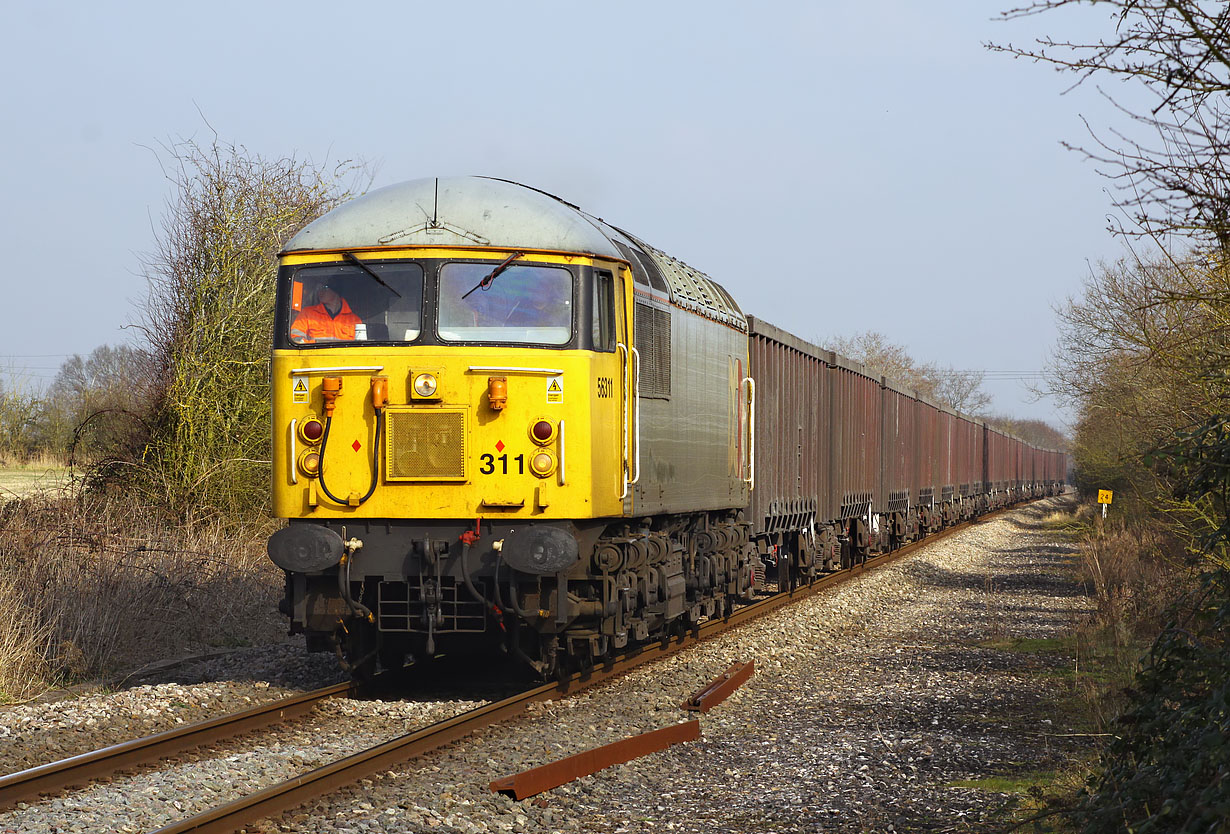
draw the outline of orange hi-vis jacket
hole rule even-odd
[[[321,338],[344,340],[355,340],[355,325],[361,323],[362,319],[352,312],[347,302],[343,298],[341,307],[336,316],[331,315],[323,303],[304,308],[291,324],[291,339],[296,342],[314,341]]]

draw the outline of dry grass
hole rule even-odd
[[[275,610],[282,576],[266,558],[263,545],[272,525],[189,530],[163,522],[154,510],[133,505],[122,495],[86,494],[63,497],[39,495],[6,504],[0,511],[0,608],[0,665],[6,672],[0,680],[0,699],[20,697],[47,686],[107,675],[198,649],[266,642],[280,638],[285,625]]]
[[[1061,509],[1053,510],[1045,515],[1040,522],[1041,526],[1047,530],[1058,539],[1069,542],[1079,542],[1084,540],[1089,534],[1091,530],[1092,516],[1086,507],[1072,503]]]
[[[10,469],[16,471],[52,471],[65,470],[69,467],[67,460],[64,456],[45,450],[40,450],[29,454],[20,456],[8,455],[0,455],[0,468]]]
[[[12,577],[0,576],[0,703],[23,699],[38,692],[52,676],[46,658],[52,644],[50,627],[39,622],[36,614],[24,605],[23,597]]]
[[[1136,633],[1154,634],[1162,627],[1164,611],[1181,593],[1190,575],[1181,544],[1157,530],[1141,526],[1130,529],[1108,527],[1105,531],[1097,524],[1097,529],[1081,541],[1080,554],[1084,577],[1094,592],[1100,620],[1108,624],[1117,624]]]
[[[1055,538],[1074,544],[1076,553],[1072,564],[1076,579],[1085,586],[1096,606],[1093,616],[1073,622],[1069,649],[1077,656],[1070,680],[1070,711],[1084,713],[1091,730],[1114,731],[1113,723],[1124,703],[1124,689],[1131,684],[1141,659],[1155,635],[1163,627],[1167,610],[1190,585],[1192,576],[1179,543],[1158,530],[1144,527],[1126,528],[1113,522],[1103,523],[1098,506],[1087,504],[1048,514],[1041,523]]]
[[[1168,608],[1191,586],[1191,574],[1178,543],[1157,531],[1126,529],[1114,523],[1103,524],[1097,505],[1083,505],[1072,510],[1051,512],[1041,522],[1051,535],[1074,546],[1072,569],[1076,580],[1083,583],[1097,607],[1091,617],[1074,617],[1069,633],[1044,640],[1010,640],[1006,647],[1012,650],[1044,654],[1057,653],[1075,657],[1068,667],[1047,669],[1046,674],[1052,679],[1053,710],[1074,733],[1086,734],[1091,744],[1087,758],[1077,758],[1067,767],[1050,774],[1034,774],[1037,784],[1028,786],[1011,813],[1012,826],[1005,822],[1004,830],[1065,832],[1079,830],[1070,817],[1092,772],[1096,771],[1096,757],[1102,745],[1125,731],[1118,720],[1128,702],[1127,693],[1156,634],[1162,628]],[[996,790],[1018,790],[1007,783]]]
[[[1168,608],[1191,586],[1192,576],[1179,543],[1158,530],[1141,526],[1130,528],[1102,522],[1097,505],[1083,505],[1074,513],[1047,518],[1047,526],[1077,545],[1076,571],[1097,606],[1093,617],[1074,625],[1073,634],[1077,666],[1073,679],[1073,694],[1090,720],[1091,729],[1115,731],[1114,723],[1125,703],[1125,694],[1140,666],[1140,661],[1156,634],[1163,628]]]

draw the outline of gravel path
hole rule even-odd
[[[991,639],[1053,636],[1067,630],[1090,606],[1070,576],[1068,547],[1051,541],[1038,523],[1059,499],[1050,499],[964,531],[905,560],[593,691],[561,701],[538,703],[521,719],[497,727],[339,794],[256,826],[253,831],[335,832],[485,831],[720,832],[990,830],[1006,796],[949,785],[956,780],[1050,769],[1077,750],[1048,710],[1049,666],[1071,663],[1064,658],[1007,652],[985,647]],[[342,703],[323,709],[321,719],[275,735],[264,747],[192,757],[176,767],[146,772],[0,815],[0,832],[146,830],[194,811],[199,802],[255,788],[308,767],[377,736],[474,705],[458,698],[395,703]],[[177,670],[178,681],[63,701],[0,709],[0,767],[5,773],[31,763],[97,746],[108,732],[126,739],[144,722],[199,720],[207,710],[230,711],[242,701],[328,684],[337,674],[320,658],[303,659],[290,648],[236,655]],[[757,674],[729,700],[702,718],[702,738],[519,802],[488,791],[490,780],[607,742],[692,717],[677,706],[686,695],[736,661],[756,658]],[[35,729],[58,726],[45,745]],[[323,736],[306,728],[322,721],[332,729]]]

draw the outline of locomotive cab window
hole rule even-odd
[[[493,263],[454,263],[444,263],[439,272],[437,302],[437,332],[442,342],[465,341],[557,345],[566,345],[572,340],[573,275],[566,268],[513,264],[499,271]]]
[[[603,270],[594,273],[592,307],[592,342],[594,351],[614,352],[616,343],[613,275]]]
[[[422,327],[423,269],[418,263],[394,263],[332,264],[301,267],[292,273],[287,293],[289,304],[286,335],[292,343],[299,345],[372,341],[389,342],[410,342],[418,339]]]

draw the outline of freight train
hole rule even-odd
[[[289,522],[269,540],[268,553],[287,578],[281,608],[312,651],[335,651],[356,677],[448,652],[497,645],[545,676],[600,662],[632,644],[679,634],[767,589],[785,591],[993,508],[1061,490],[1067,466],[1063,452],[1038,449],[934,403],[895,382],[749,315],[719,283],[658,249],[552,195],[502,179],[463,177],[422,179],[376,190],[329,212],[294,235],[280,255],[272,367],[273,513]]]

